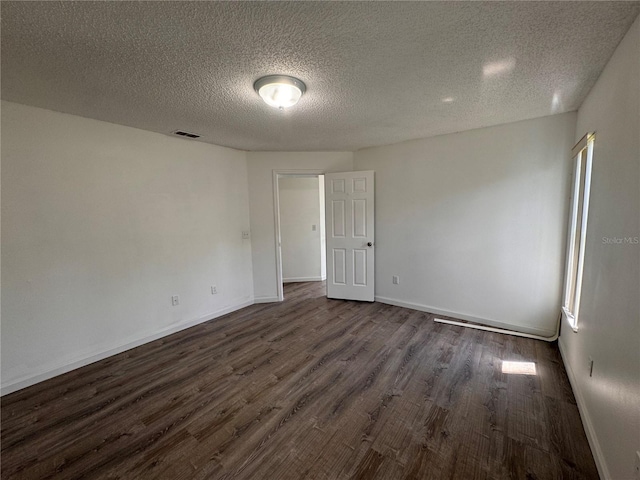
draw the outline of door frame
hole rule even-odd
[[[274,231],[276,267],[277,296],[279,301],[284,301],[281,245],[280,213],[279,180],[282,177],[298,177],[302,178],[317,177],[321,175],[325,175],[326,171],[315,169],[274,169],[272,172],[273,179],[274,223],[275,226]]]

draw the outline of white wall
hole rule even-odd
[[[560,345],[602,478],[633,479],[634,455],[640,448],[640,248],[637,242],[640,234],[640,19],[637,19],[619,46],[599,79],[578,112],[575,141],[587,132],[596,131],[582,293],[577,334],[563,321]],[[632,237],[631,243],[617,244],[613,238]],[[594,360],[593,377],[588,376],[588,357]]]
[[[273,188],[273,171],[308,171],[316,173],[347,171],[353,170],[353,153],[349,152],[247,152],[251,222],[252,251],[254,284],[254,292],[256,302],[278,301],[278,287],[276,276],[275,228]]]
[[[2,101],[2,385],[4,393],[137,344],[252,302],[251,243],[241,238],[241,231],[249,229],[246,153],[93,120]],[[180,295],[180,306],[171,307],[171,295]],[[218,285],[218,295],[209,293],[212,283]]]
[[[279,194],[282,266],[282,273],[284,282],[306,281],[317,281],[322,280],[321,249],[322,244],[320,224],[321,218],[319,183],[319,177],[282,177],[279,181]]]
[[[354,170],[375,170],[376,177],[376,299],[383,301],[546,336],[555,334],[559,313],[569,189],[569,163],[567,157],[573,144],[576,113],[559,115],[357,151],[354,160]],[[400,285],[392,285],[392,275],[400,276]]]

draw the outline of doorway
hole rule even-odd
[[[276,243],[278,295],[280,300],[284,300],[284,289],[283,284],[301,282],[323,282],[326,278],[326,254],[324,176],[319,172],[274,172],[274,192],[276,224]]]

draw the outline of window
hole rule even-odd
[[[567,261],[565,275],[565,286],[562,310],[573,330],[577,331],[585,248],[592,163],[595,135],[589,132],[580,140],[572,150],[574,171],[574,179],[570,214],[567,253]]]

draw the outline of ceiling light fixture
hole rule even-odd
[[[270,75],[259,79],[253,84],[256,91],[268,105],[282,110],[296,104],[306,90],[305,84],[300,80],[293,77],[282,75]]]

